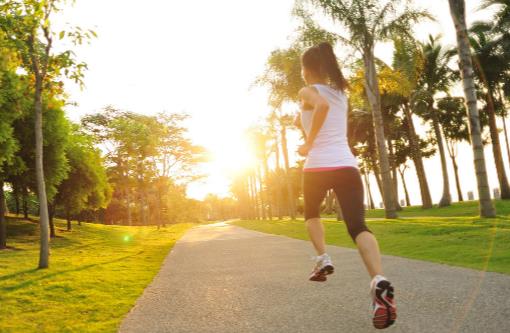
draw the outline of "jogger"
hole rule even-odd
[[[327,43],[322,43],[307,50],[302,57],[302,71],[303,77],[308,86],[300,90],[299,94],[302,104],[302,110],[295,123],[304,129],[305,143],[299,147],[299,154],[306,157],[303,173],[303,184],[306,225],[312,242],[317,253],[316,265],[309,278],[312,281],[323,282],[327,280],[327,276],[334,273],[334,267],[331,259],[325,250],[324,228],[320,218],[320,206],[328,190],[333,189],[337,197],[348,232],[355,243],[371,278],[370,285],[373,303],[373,323],[376,328],[385,328],[393,324],[396,318],[396,309],[394,301],[394,288],[383,275],[380,252],[376,238],[365,224],[363,186],[356,159],[350,149],[347,139],[347,121],[348,103],[345,91],[348,85],[339,67],[331,45]]]

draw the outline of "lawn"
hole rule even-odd
[[[424,211],[418,208],[409,209],[408,214],[413,218],[402,218],[391,220],[367,219],[367,224],[378,238],[382,252],[386,254],[476,269],[510,274],[510,216],[500,215],[493,219],[483,219],[476,217],[476,204],[470,217],[468,213],[471,208],[472,204],[468,203],[445,208],[435,208],[427,211],[439,216],[416,217],[417,212]],[[292,221],[288,220],[278,221],[236,221],[235,225],[258,231],[286,236],[299,239],[308,240],[308,236],[303,221]],[[354,244],[349,237],[343,224],[332,219],[325,219],[326,240],[328,244],[354,248]],[[505,214],[509,211],[510,202],[497,201],[497,206],[501,209],[497,212]]]
[[[75,226],[72,232],[64,232],[64,222],[57,219],[58,237],[51,241],[50,269],[36,270],[38,255],[37,224],[19,220],[8,220],[8,243],[11,249],[0,252],[0,333],[15,332],[116,332],[121,321],[159,269],[164,258],[175,242],[193,224],[177,224],[158,230],[154,227],[129,227],[86,224]]]
[[[479,215],[478,201],[465,201],[463,202],[457,202],[446,208],[441,208],[436,205],[429,209],[422,209],[421,206],[416,206],[404,207],[404,209],[398,213],[400,217],[421,217],[430,216],[434,217],[463,216],[469,216],[473,217]],[[494,201],[498,214],[504,216],[510,216],[510,203],[503,200]],[[366,216],[370,218],[384,218],[384,210],[381,209],[366,210]]]

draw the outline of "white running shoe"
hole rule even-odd
[[[327,275],[334,274],[334,267],[331,260],[330,256],[325,252],[322,256],[313,257],[313,260],[315,260],[316,264],[309,278],[310,281],[323,282],[327,280]]]
[[[373,319],[372,319],[374,327],[378,329],[383,329],[392,325],[395,321],[397,317],[395,301],[394,300],[394,288],[388,280],[382,276],[378,275],[371,281],[371,291],[373,311]]]

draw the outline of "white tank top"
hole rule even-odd
[[[358,163],[348,144],[347,137],[347,124],[348,104],[347,97],[343,92],[322,84],[315,84],[314,87],[318,90],[319,94],[327,100],[329,104],[329,111],[323,125],[320,130],[306,159],[304,166],[304,171],[317,171],[330,169],[338,167],[353,167],[358,168]],[[310,134],[313,116],[313,110],[307,110],[301,109],[301,122],[307,136]]]

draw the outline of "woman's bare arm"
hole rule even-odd
[[[309,87],[306,87],[300,90],[299,95],[303,102],[313,107],[313,111],[312,124],[310,132],[308,136],[305,143],[300,150],[300,154],[306,153],[305,156],[311,148],[319,132],[323,125],[329,111],[329,104],[327,100],[319,94],[317,90]]]

